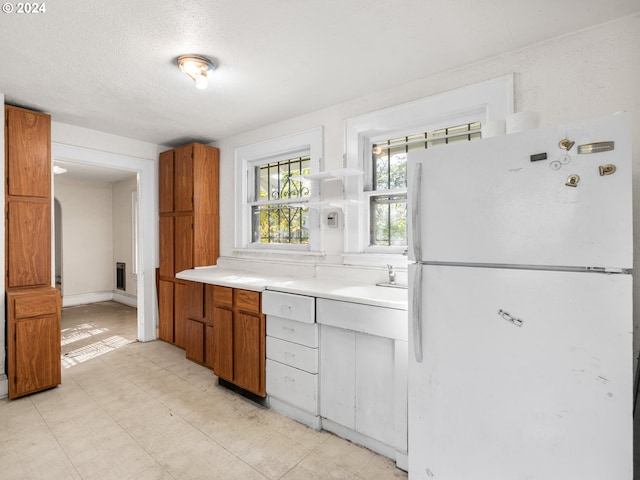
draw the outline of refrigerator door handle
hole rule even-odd
[[[412,238],[412,249],[413,257],[408,257],[419,263],[423,260],[422,253],[422,248],[421,227],[420,223],[421,217],[421,209],[422,197],[421,192],[422,184],[421,180],[422,172],[422,163],[416,161],[413,179],[411,201],[411,216]]]
[[[422,332],[422,303],[421,298],[423,290],[422,287],[422,273],[423,267],[419,264],[411,264],[412,271],[411,308],[411,321],[414,356],[417,363],[421,363],[423,359]]]

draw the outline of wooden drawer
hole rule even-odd
[[[264,314],[277,316],[283,318],[300,321],[306,323],[315,323],[315,298],[307,296],[277,292],[269,291],[264,291],[262,301],[262,310]]]
[[[314,348],[318,348],[318,325],[303,323],[274,316],[268,314],[267,319],[267,335],[273,337]]]
[[[235,307],[240,310],[248,312],[256,313],[260,314],[260,292],[239,289],[235,289]]]
[[[58,304],[56,294],[37,294],[32,296],[24,296],[16,297],[14,301],[14,310],[15,318],[25,318],[46,315],[53,315],[57,313]]]
[[[266,357],[273,360],[313,374],[318,374],[318,349],[309,347],[268,336],[266,340]]]
[[[213,302],[215,306],[220,306],[232,308],[233,304],[233,288],[228,287],[224,287],[215,285],[213,288]]]
[[[314,415],[318,415],[318,376],[280,363],[269,359],[266,360],[266,376],[267,394],[282,400],[289,404]]]

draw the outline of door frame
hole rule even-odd
[[[129,171],[137,174],[138,184],[137,188],[139,213],[138,226],[138,256],[139,262],[137,278],[137,321],[138,341],[145,342],[156,339],[157,312],[155,270],[156,265],[157,231],[155,220],[157,216],[157,163],[153,160],[51,142],[51,153],[52,161],[57,160],[85,165]]]

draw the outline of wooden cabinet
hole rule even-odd
[[[181,348],[185,348],[186,338],[186,317],[187,295],[187,287],[185,281],[167,281],[160,279],[158,295],[159,297],[159,339],[172,343]]]
[[[61,384],[60,333],[61,299],[59,290],[51,287],[51,200],[50,115],[11,106],[5,106],[5,278],[7,306],[7,374],[9,382],[9,398],[15,398]]]
[[[215,148],[196,143],[192,143],[160,154],[159,167],[159,291],[159,337],[182,348],[186,347],[191,332],[205,327],[189,323],[185,309],[188,304],[186,283],[175,278],[176,273],[199,266],[216,264],[219,253],[219,151]]]
[[[50,116],[45,114],[5,105],[5,177],[6,265],[5,272],[7,288],[14,288],[36,286],[47,286],[51,284],[51,171],[50,148]]]
[[[188,359],[206,366],[213,369],[214,361],[214,346],[213,297],[213,286],[195,282],[187,282],[187,299],[186,340],[185,354]]]
[[[7,292],[7,355],[9,383],[9,397],[14,398],[59,385],[61,381],[60,342],[60,329],[61,299],[59,290],[52,287],[38,287]]]
[[[213,365],[214,373],[221,378],[257,395],[265,396],[265,318],[261,312],[261,294],[258,292],[218,286],[213,286],[213,336],[214,359]]]

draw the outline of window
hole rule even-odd
[[[358,206],[348,206],[345,214],[350,220],[345,226],[345,254],[369,253],[400,254],[407,248],[407,156],[413,148],[431,148],[459,141],[467,141],[479,138],[481,124],[494,119],[503,119],[513,112],[513,74],[498,79],[454,90],[348,119],[345,123],[345,141],[346,167],[365,170],[364,182],[345,181],[345,193],[348,197],[362,200]],[[351,257],[345,261],[356,262],[375,263],[375,259]]]
[[[468,141],[481,138],[479,121],[408,136],[398,137],[373,143],[371,147],[371,163],[370,167],[371,177],[368,183],[370,187],[369,192],[364,194],[369,196],[370,231],[369,246],[380,247],[407,246],[407,156],[410,151],[420,149],[432,148],[462,141]]]
[[[254,196],[255,200],[252,204],[252,242],[264,244],[294,244],[305,245],[309,243],[308,215],[309,209],[305,204],[310,199],[310,188],[299,177],[305,174],[311,173],[309,155],[280,161],[256,165],[254,174],[256,179]]]
[[[240,212],[239,219],[236,223],[236,248],[251,248],[279,250],[297,250],[320,251],[320,220],[318,212],[311,204],[317,203],[319,192],[313,190],[313,185],[303,181],[302,175],[319,172],[322,154],[322,129],[318,128],[313,130],[250,145],[236,149],[236,178],[240,183],[236,189],[237,208]]]

